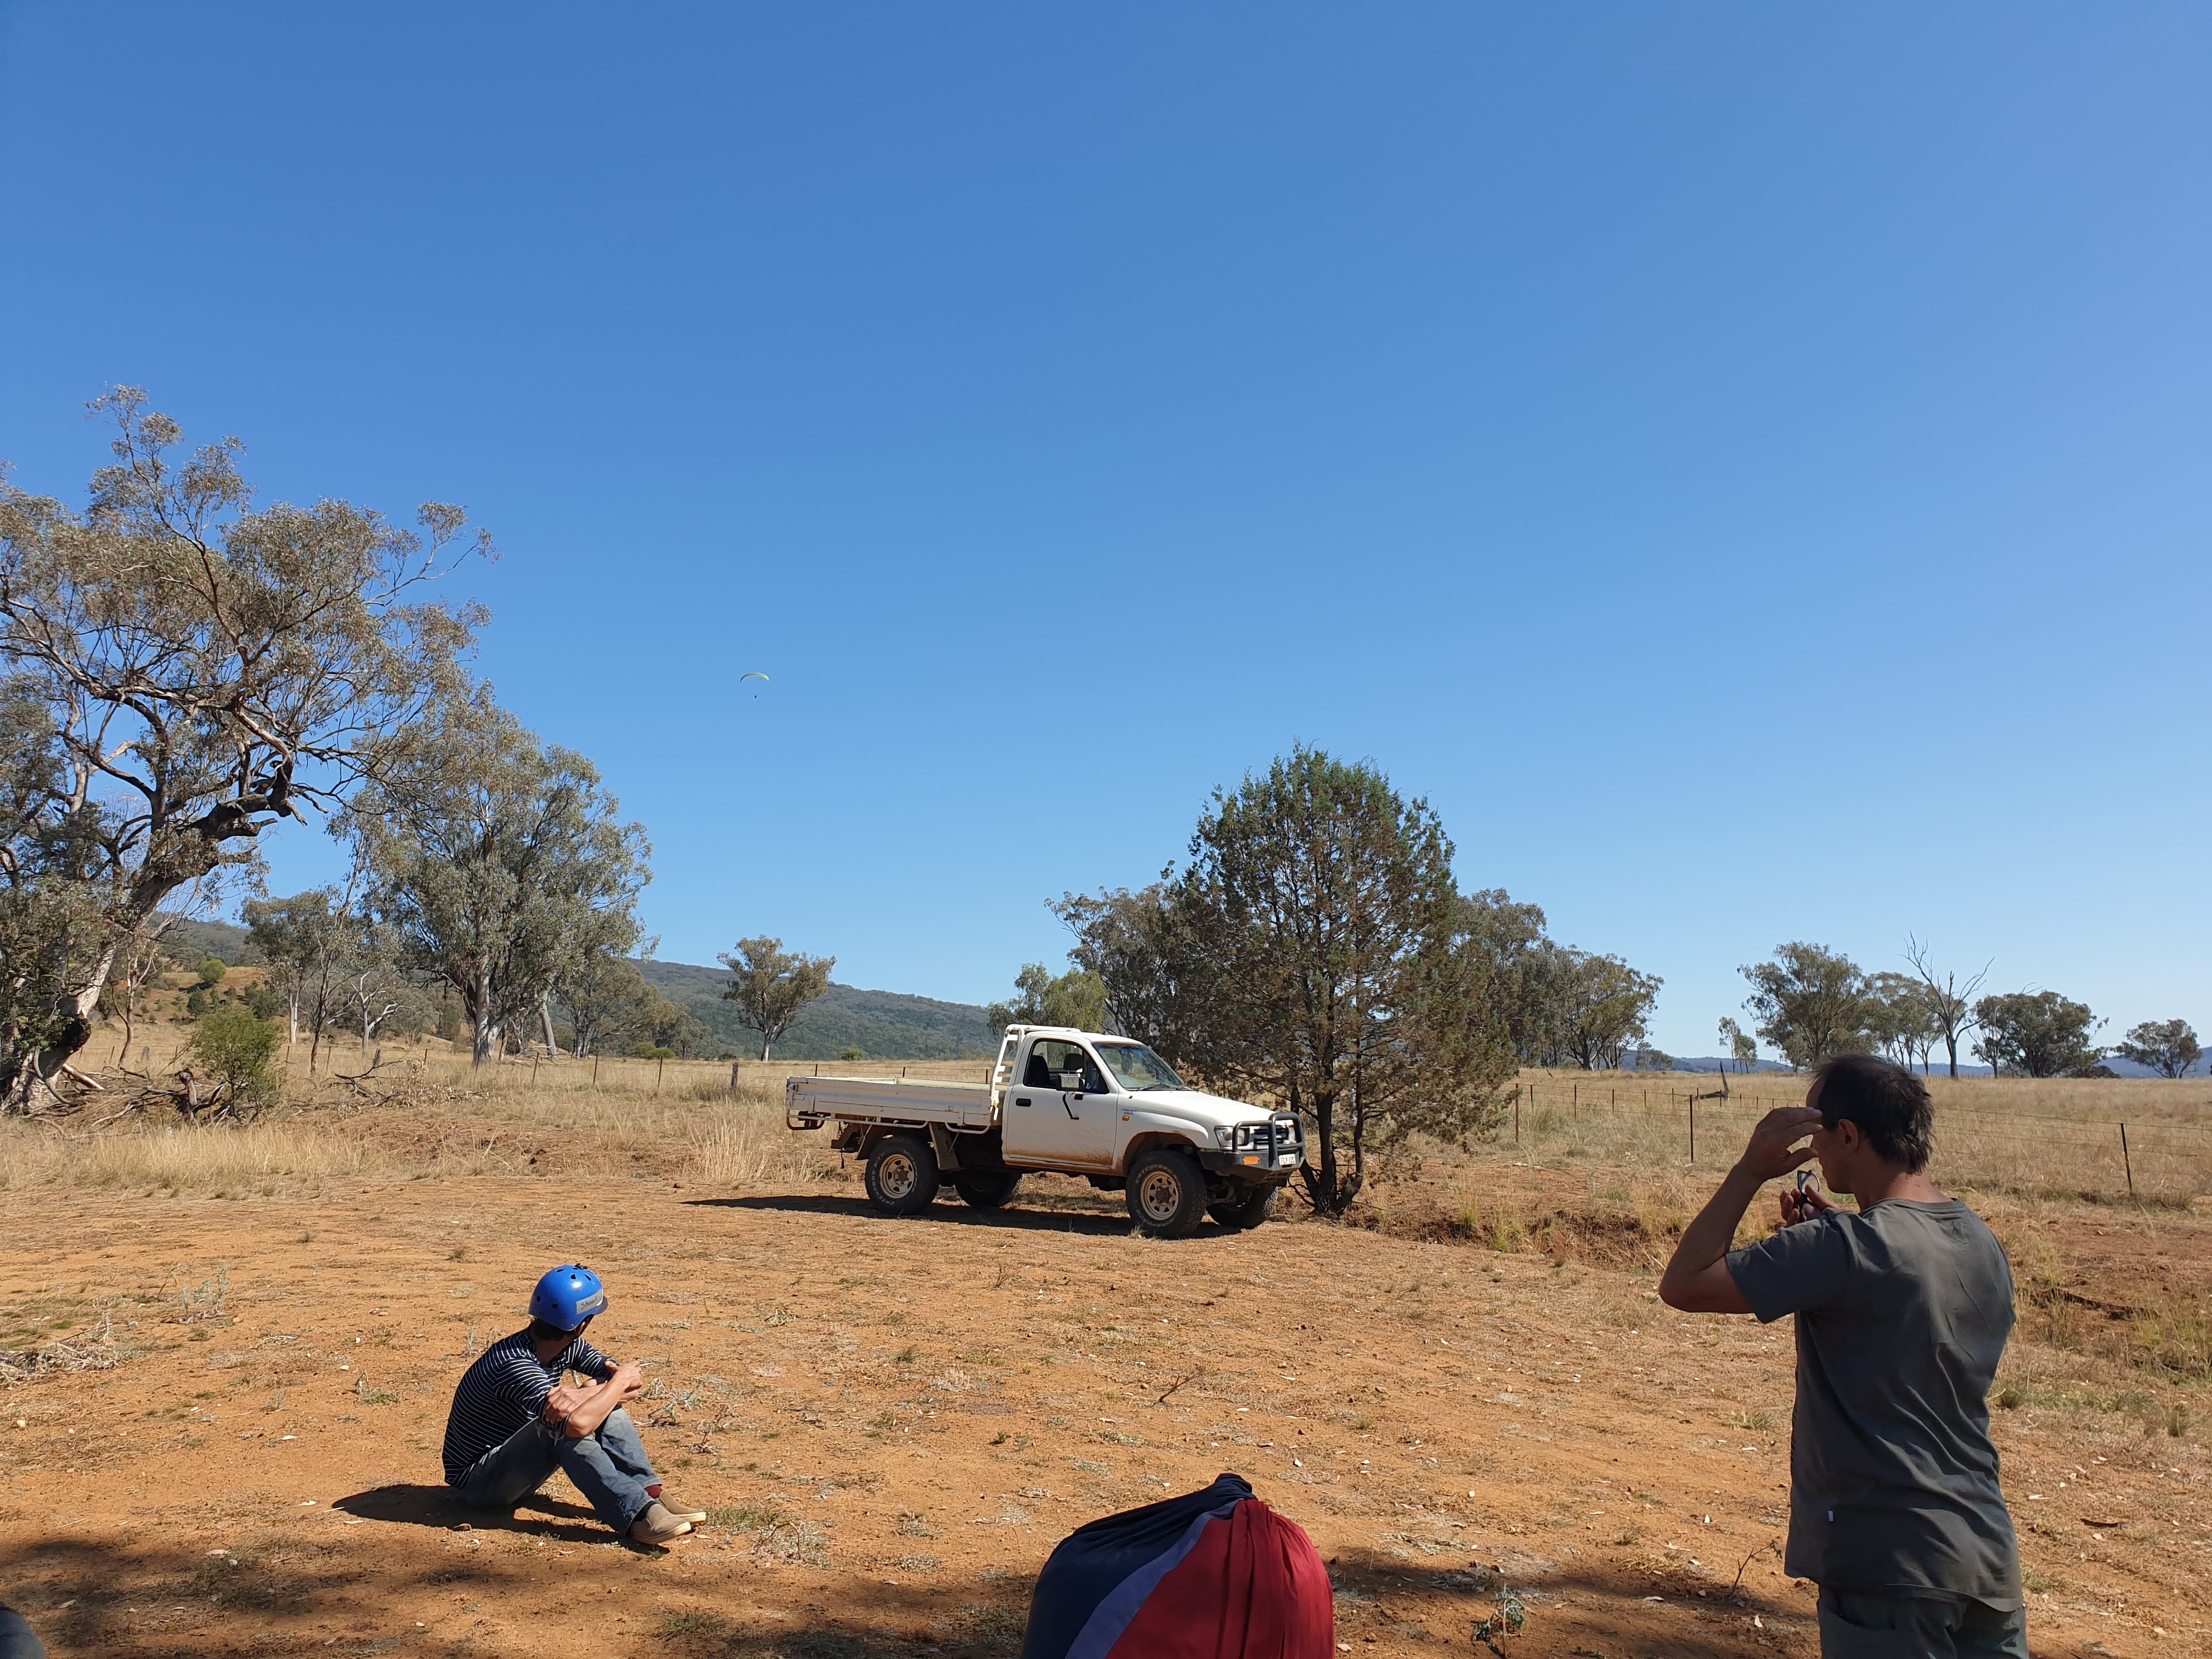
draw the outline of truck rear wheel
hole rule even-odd
[[[1235,1199],[1209,1205],[1209,1212],[1218,1224],[1228,1231],[1245,1231],[1255,1228],[1266,1221],[1270,1215],[1277,1190],[1274,1186],[1264,1186],[1243,1194]]]
[[[877,1143],[867,1157],[864,1181],[869,1198],[883,1213],[896,1216],[914,1215],[926,1211],[937,1196],[941,1179],[934,1152],[927,1141],[915,1134],[890,1134]]]
[[[1021,1183],[1022,1172],[1012,1170],[981,1170],[957,1172],[951,1179],[962,1200],[970,1206],[983,1210],[995,1210],[1010,1200]]]
[[[1128,1171],[1126,1199],[1131,1216],[1141,1231],[1156,1237],[1183,1238],[1194,1232],[1205,1217],[1206,1204],[1205,1178],[1195,1159],[1186,1152],[1161,1147],[1142,1154]]]

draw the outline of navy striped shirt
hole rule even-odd
[[[528,1327],[487,1348],[465,1371],[455,1391],[441,1453],[447,1484],[459,1486],[477,1459],[542,1415],[547,1398],[564,1371],[576,1371],[604,1382],[615,1370],[614,1363],[579,1336],[550,1364],[538,1359]]]

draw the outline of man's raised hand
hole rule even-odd
[[[641,1364],[636,1361],[618,1362],[610,1381],[618,1385],[622,1400],[629,1400],[641,1393],[646,1386]]]
[[[1768,1111],[1753,1128],[1737,1167],[1762,1182],[1786,1176],[1812,1159],[1815,1155],[1810,1146],[1795,1146],[1821,1122],[1822,1113],[1809,1107],[1784,1107]]]
[[[1789,1226],[1832,1211],[1837,1207],[1830,1199],[1815,1186],[1800,1188],[1786,1188],[1780,1194],[1779,1203],[1783,1225]]]

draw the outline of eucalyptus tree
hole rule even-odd
[[[600,954],[624,955],[640,937],[635,902],[647,880],[649,847],[641,825],[623,823],[592,763],[574,751],[543,744],[482,688],[446,704],[422,723],[357,797],[336,828],[354,842],[368,876],[368,910],[394,937],[398,960],[453,987],[471,1028],[473,1063],[494,1060],[506,1038],[544,1015],[546,1001],[565,973]]]
[[[732,953],[722,953],[719,958],[732,975],[722,998],[735,1003],[742,1023],[760,1035],[762,1061],[770,1058],[772,1046],[792,1028],[808,1004],[827,992],[836,957],[814,957],[783,951],[781,939],[763,936],[738,940]]]
[[[1016,998],[1010,1002],[988,1005],[984,1012],[985,1024],[995,1033],[1012,1024],[1048,1025],[1088,1030],[1103,1030],[1110,1019],[1104,982],[1097,974],[1079,965],[1055,977],[1042,962],[1025,964],[1015,979]]]
[[[1975,1004],[1974,1015],[1981,1033],[1976,1049],[1991,1066],[1993,1073],[2042,1078],[2087,1074],[2098,1066],[2108,1050],[2088,1041],[2094,1031],[2106,1024],[2087,1006],[2053,991],[2027,991],[1983,997]]]
[[[2113,1052],[2135,1063],[2171,1079],[2184,1077],[2202,1059],[2203,1051],[2195,1032],[2186,1019],[2176,1018],[2162,1021],[2142,1022],[2130,1028]]]
[[[114,421],[113,462],[94,472],[82,511],[0,479],[0,920],[7,963],[0,994],[0,1103],[21,1109],[57,1097],[113,966],[174,893],[252,862],[258,836],[279,820],[333,806],[376,768],[395,735],[465,683],[460,662],[484,613],[433,597],[432,586],[468,556],[491,552],[458,507],[425,504],[409,529],[343,500],[256,507],[233,438],[176,457],[182,430],[135,388],[119,387],[91,406]]]
[[[1870,1029],[1874,997],[1865,974],[1845,956],[1817,945],[1800,941],[1779,945],[1770,960],[1740,969],[1754,992],[1743,1006],[1758,1018],[1757,1034],[1796,1067],[1809,1066],[1836,1054],[1867,1052],[1875,1044]]]

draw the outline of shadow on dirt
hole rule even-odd
[[[524,1499],[514,1514],[474,1508],[462,1503],[450,1487],[398,1483],[378,1487],[334,1500],[330,1508],[363,1520],[424,1527],[441,1530],[514,1531],[571,1543],[605,1542],[610,1534],[588,1506],[562,1502],[538,1493]]]
[[[994,1211],[977,1211],[957,1201],[938,1204],[921,1217],[886,1218],[865,1200],[826,1195],[770,1194],[740,1197],[688,1199],[682,1201],[687,1206],[866,1218],[878,1222],[900,1219],[1028,1232],[1052,1232],[1095,1237],[1129,1237],[1133,1225],[1127,1215],[1012,1206]],[[1242,1235],[1209,1224],[1184,1243],[1226,1242]]]

